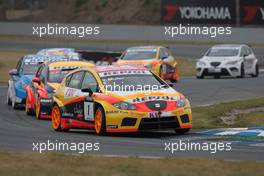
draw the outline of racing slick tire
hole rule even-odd
[[[65,132],[69,131],[69,129],[65,129],[61,127],[61,111],[58,105],[57,104],[53,106],[52,111],[52,128],[56,131],[61,132]]]
[[[177,83],[179,81],[176,79],[170,79],[170,82],[173,83]]]
[[[12,104],[12,100],[11,102],[9,89],[8,87],[7,98],[7,105],[11,106]]]
[[[255,69],[255,73],[250,76],[254,77],[258,77],[259,73],[259,68],[258,64],[256,64]]]
[[[99,106],[95,112],[95,130],[97,134],[101,136],[106,135],[106,122],[104,110],[102,106]]]
[[[185,134],[191,130],[188,128],[186,129],[176,129],[174,130],[176,134],[182,135]]]
[[[245,77],[245,73],[244,64],[242,63],[241,65],[240,76],[237,77],[239,78],[244,78]]]
[[[197,75],[196,78],[199,79],[204,79],[204,74],[203,74],[200,76]]]
[[[34,109],[33,108],[29,108],[29,103],[28,96],[26,96],[26,100],[25,109],[27,115],[34,115]]]

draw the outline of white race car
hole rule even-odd
[[[253,77],[257,77],[259,73],[258,60],[255,55],[253,51],[249,46],[245,45],[240,45],[237,44],[233,45],[216,45],[210,48],[201,59],[199,59],[196,65],[196,75],[198,79],[202,79],[205,76],[215,76],[213,77],[218,78],[221,76],[243,77],[246,75],[250,75]]]

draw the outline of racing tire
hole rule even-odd
[[[200,76],[196,75],[196,78],[199,79],[204,79],[204,75],[203,74]]]
[[[170,82],[173,83],[177,83],[179,81],[176,79],[170,79]]]
[[[25,108],[26,114],[32,116],[30,115],[34,115],[34,111],[33,108],[29,108],[29,103],[28,96],[26,96],[26,101]]]
[[[250,76],[254,77],[258,77],[259,73],[259,68],[258,64],[256,64],[255,69],[255,73]]]
[[[12,102],[10,98],[9,88],[8,87],[7,96],[7,105],[11,106],[12,104]]]
[[[95,112],[95,130],[97,134],[101,136],[106,135],[106,122],[104,110],[102,106],[99,106]]]
[[[237,77],[239,78],[244,78],[245,77],[245,73],[244,64],[242,63],[241,65],[240,76]]]
[[[188,129],[176,129],[174,130],[176,134],[181,135],[185,134],[190,131],[190,128],[186,128]]]
[[[61,111],[58,105],[54,105],[52,109],[52,117],[51,122],[52,120],[52,128],[56,131],[61,132],[65,132],[69,131],[69,129],[65,129],[61,127]]]

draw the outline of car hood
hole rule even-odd
[[[148,60],[150,59],[146,60],[119,60],[118,59],[117,64],[122,65],[126,64],[127,65],[145,65],[152,64],[156,62],[159,62],[155,59]]]
[[[56,90],[60,87],[60,83],[48,83],[48,85],[52,87],[52,88]]]
[[[181,96],[181,94],[172,88],[171,87],[169,88],[157,91],[150,92],[144,91],[145,92],[126,91],[122,91],[108,92],[108,95],[115,97],[123,101],[132,102],[134,102],[134,100],[144,99],[147,100],[178,100]],[[148,97],[153,97],[150,99],[148,99]]]
[[[207,62],[225,62],[234,61],[238,60],[238,57],[208,57],[206,56],[201,59],[200,60],[200,61]]]

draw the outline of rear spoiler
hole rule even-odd
[[[79,53],[82,59],[93,63],[97,65],[112,65],[112,63],[117,61],[118,59],[122,54],[121,52],[107,51],[92,51],[78,50],[77,52]]]

